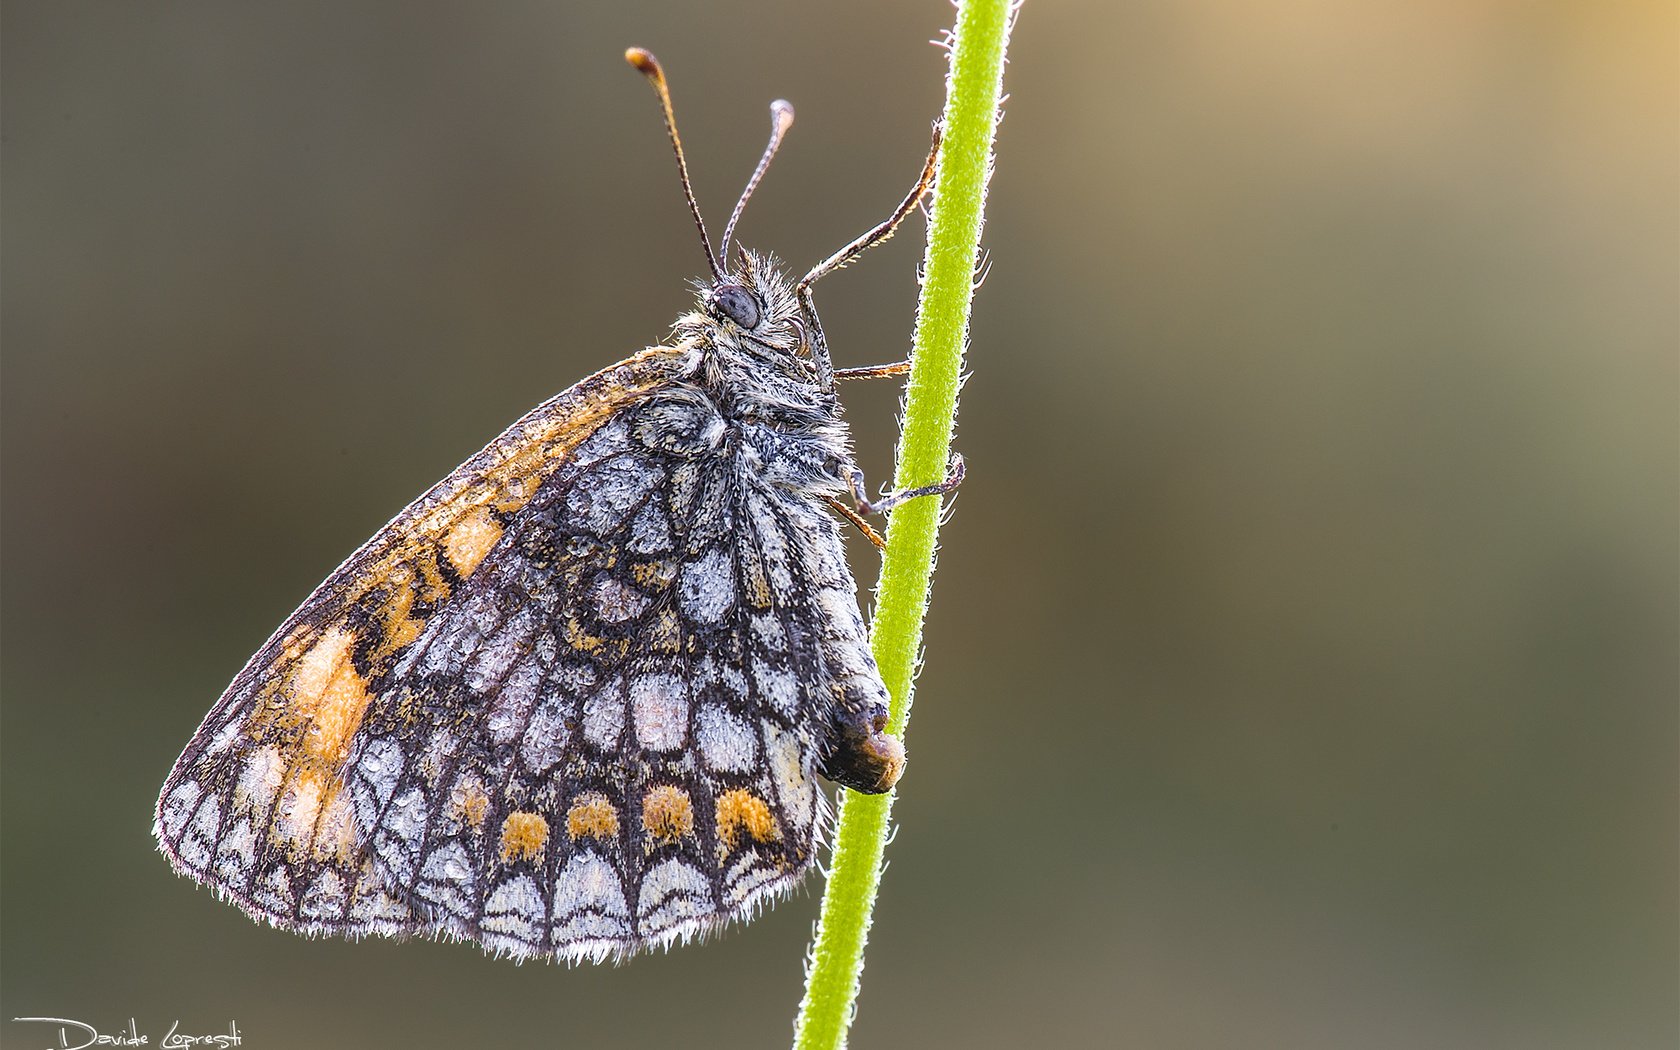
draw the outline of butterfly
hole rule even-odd
[[[904,747],[886,731],[888,695],[870,650],[836,512],[882,543],[861,516],[955,488],[964,474],[957,456],[944,482],[869,500],[835,393],[836,379],[904,374],[909,364],[834,370],[810,286],[890,236],[932,188],[939,134],[915,187],[889,218],[793,281],[773,259],[741,249],[726,267],[734,226],[794,118],[790,104],[772,104],[772,136],[714,251],[692,191],[663,69],[649,52],[632,48],[625,56],[653,84],[711,274],[666,341],[596,373],[538,406],[396,516],[331,574],[253,656],[209,713],[168,776],[157,804],[154,833],[170,864],[262,921],[305,934],[427,936],[473,941],[495,955],[597,962],[691,939],[783,896],[809,871],[830,818],[818,777],[870,794],[891,790],[904,768]]]

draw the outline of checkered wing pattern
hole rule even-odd
[[[602,960],[687,938],[752,911],[792,886],[812,863],[825,806],[814,777],[853,765],[886,709],[836,526],[817,500],[742,467],[739,448],[682,427],[706,416],[684,409],[680,377],[694,367],[679,349],[657,348],[587,380],[531,413],[402,514],[336,571],[250,662],[206,719],[162,789],[155,830],[174,866],[272,924],[309,933],[452,936],[513,956]]]

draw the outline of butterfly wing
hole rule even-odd
[[[533,412],[403,513],[335,572],[241,672],[181,757],[160,797],[156,833],[175,866],[273,924],[312,933],[457,936],[518,957],[606,958],[687,937],[750,911],[794,884],[811,864],[824,803],[813,777],[838,750],[849,712],[879,710],[880,689],[835,525],[826,513],[717,456],[643,424],[667,420],[682,397],[680,354],[654,351],[593,377]]]

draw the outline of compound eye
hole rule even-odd
[[[716,289],[712,296],[720,311],[736,324],[744,329],[755,329],[761,320],[760,307],[755,297],[744,287],[737,285],[725,285]]]

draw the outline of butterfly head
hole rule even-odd
[[[739,248],[735,267],[715,279],[697,282],[698,304],[709,325],[714,342],[722,346],[737,346],[755,356],[809,358],[811,353],[806,322],[788,277],[774,259],[760,256]]]

